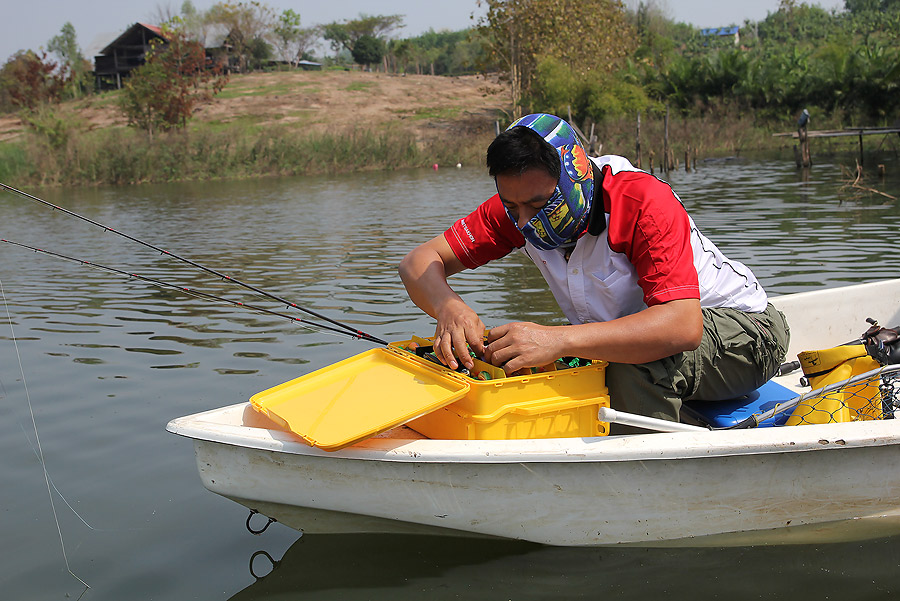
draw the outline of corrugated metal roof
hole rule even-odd
[[[113,47],[125,41],[129,36],[134,34],[138,28],[142,28],[146,29],[155,36],[165,39],[167,37],[159,26],[141,23],[136,23],[128,27],[122,34],[121,34],[100,51],[99,55],[105,55],[112,51]]]
[[[712,35],[717,35],[722,36],[739,34],[739,26],[733,26],[731,27],[711,28],[701,29],[701,35],[707,36]]]

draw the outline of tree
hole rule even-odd
[[[178,27],[189,39],[193,39],[197,41],[204,41],[206,36],[206,30],[205,15],[198,11],[191,0],[184,0],[181,7],[181,13],[177,20],[173,18],[171,21],[179,23]],[[164,23],[169,21],[158,21]]]
[[[74,27],[70,22],[66,22],[61,29],[60,34],[50,39],[47,45],[47,49],[58,57],[59,61],[60,74],[65,82],[65,87],[72,97],[78,98],[89,89],[89,72],[91,67],[82,54],[77,42],[76,33]]]
[[[197,103],[210,98],[220,91],[227,82],[227,75],[223,74],[220,68],[207,65],[205,51],[202,45],[187,38],[183,31],[166,31],[167,43],[156,47],[149,53],[145,64],[134,70],[125,85],[119,100],[119,105],[131,125],[147,131],[151,138],[156,131],[185,127]]]
[[[294,48],[294,43],[301,31],[300,27],[301,21],[300,15],[291,9],[285,9],[278,18],[277,22],[273,30],[274,37],[276,42],[276,48],[282,60],[293,63],[296,59],[298,53]]]
[[[830,14],[819,6],[805,3],[798,3],[794,0],[782,0],[778,10],[759,23],[757,28],[759,37],[763,42],[776,44],[795,43],[799,41],[808,41],[821,40],[830,34],[836,22]]]
[[[385,15],[369,16],[362,14],[358,19],[341,22],[335,22],[322,26],[322,37],[330,43],[332,49],[337,53],[342,49],[352,52],[357,41],[365,35],[383,40],[394,30],[404,27],[402,15]]]
[[[243,71],[253,64],[253,59],[268,54],[264,49],[266,35],[270,33],[275,25],[275,13],[268,5],[254,0],[248,2],[240,2],[234,3],[220,2],[212,6],[206,14],[207,23],[223,25],[229,32],[228,41],[232,47],[232,54],[237,58],[238,70]]]
[[[888,9],[895,7],[899,4],[898,0],[845,0],[845,8],[849,13],[883,12]]]
[[[60,101],[62,92],[65,85],[65,79],[59,72],[57,63],[48,59],[45,52],[39,56],[30,50],[17,52],[5,63],[0,73],[0,87],[3,91],[3,95],[11,108],[34,109],[42,104]]]
[[[413,42],[407,39],[402,40],[392,40],[387,43],[386,51],[389,58],[389,62],[395,72],[405,72],[414,51]]]
[[[484,0],[487,7],[487,14],[478,22],[492,52],[505,68],[510,78],[514,116],[521,115],[523,101],[531,95],[538,62],[547,57],[553,57],[572,70],[572,75],[584,81],[612,72],[620,59],[628,55],[636,45],[636,35],[628,21],[621,0]]]
[[[352,48],[351,53],[355,62],[368,68],[373,64],[380,63],[385,54],[385,45],[384,41],[369,35],[363,35],[357,39]]]
[[[301,16],[291,9],[286,9],[279,17],[273,31],[276,49],[282,60],[296,65],[301,58],[312,46],[319,34],[317,28],[300,28]]]
[[[164,3],[166,4],[157,3],[153,11],[149,16],[150,22],[159,24],[168,23],[174,20],[178,15],[172,4],[169,2]]]

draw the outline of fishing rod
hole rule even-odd
[[[346,324],[330,318],[315,311],[298,305],[279,296],[275,295],[216,270],[174,253],[148,242],[142,240],[91,219],[0,182],[0,187],[12,193],[44,205],[86,222],[90,224],[156,251],[162,254],[183,262],[222,279],[245,288],[265,297],[306,313],[350,332],[355,338],[362,339],[381,345],[388,345],[387,341],[361,331]]]
[[[306,327],[352,337],[357,337],[349,331],[295,317],[260,306],[244,303],[179,285],[85,260],[76,258],[59,253],[35,247],[22,243],[6,239],[0,239],[1,242],[24,248],[32,251],[78,264],[101,271],[143,281],[164,289],[172,289],[191,296],[243,308],[288,320]]]

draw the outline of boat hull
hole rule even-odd
[[[900,531],[900,464],[900,441],[894,420],[790,428],[787,440],[782,429],[667,434],[539,441],[456,441],[450,449],[446,441],[381,438],[329,454],[289,439],[285,433],[242,425],[244,416],[253,419],[248,406],[239,405],[204,414],[208,420],[233,426],[203,440],[194,436],[198,467],[205,487],[305,532],[376,531],[434,533],[436,529],[569,546],[632,544],[647,545],[768,544],[863,538]],[[233,438],[239,431],[255,429],[256,438]],[[187,434],[176,420],[169,428]]]

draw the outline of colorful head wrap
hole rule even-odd
[[[537,248],[547,250],[574,244],[587,227],[593,193],[593,171],[586,152],[568,123],[556,116],[542,113],[527,115],[513,122],[508,129],[515,127],[526,127],[536,132],[559,153],[561,164],[560,178],[555,191],[546,205],[521,230],[523,236]]]

